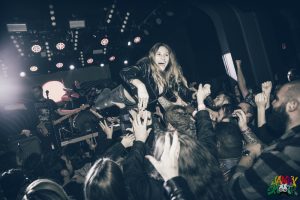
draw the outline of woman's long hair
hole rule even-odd
[[[150,50],[148,56],[150,63],[152,74],[153,77],[156,83],[163,88],[171,86],[171,84],[174,84],[179,85],[180,81],[184,86],[188,87],[187,82],[184,76],[183,75],[181,66],[178,63],[175,54],[171,48],[166,44],[162,43],[156,43]],[[161,71],[159,67],[155,62],[155,57],[156,53],[161,46],[165,47],[168,50],[169,54],[169,62],[165,70]]]
[[[198,197],[205,200],[212,199],[226,199],[224,196],[223,183],[223,179],[221,171],[220,171],[218,162],[208,150],[208,149],[192,137],[183,134],[179,136],[180,145],[179,164],[179,175],[183,177],[187,182],[189,186],[195,197]],[[159,161],[163,152],[165,139],[164,135],[160,135],[157,139],[154,148],[154,157]]]
[[[92,167],[89,171],[86,177],[84,187],[84,195],[86,200],[97,200],[99,199],[104,200],[123,200],[123,199],[127,200],[128,198],[126,189],[123,176],[121,169],[117,163],[107,158],[102,158],[96,161]]]

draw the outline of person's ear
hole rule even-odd
[[[289,112],[293,112],[298,109],[299,105],[299,102],[296,100],[292,100],[288,102],[287,101],[286,108],[286,112],[288,113]]]

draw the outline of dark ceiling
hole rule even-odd
[[[69,70],[69,65],[73,64],[77,68],[85,68],[91,66],[110,65],[123,64],[124,56],[129,56],[131,52],[136,51],[144,53],[149,49],[150,43],[153,43],[153,33],[164,33],[169,30],[169,26],[173,26],[188,13],[189,9],[197,0],[176,1],[166,0],[153,0],[149,1],[139,0],[101,0],[95,1],[45,0],[36,1],[30,0],[25,1],[9,0],[5,0],[0,3],[1,10],[0,15],[0,76],[13,76],[17,75],[22,71],[26,72],[28,76],[51,73],[63,70]],[[26,31],[19,32],[15,31],[9,32],[6,24],[26,24]],[[84,28],[70,28],[70,21],[75,21],[78,20],[84,20],[85,24]],[[242,9],[250,9],[257,4],[252,3],[238,2],[234,3]],[[35,53],[31,50],[33,45],[39,45],[41,48],[41,52]],[[101,45],[100,40],[106,37],[110,42],[106,45]],[[56,48],[57,43],[62,43],[66,46],[62,51]],[[137,44],[133,43],[133,39],[137,36],[141,37],[141,42]],[[34,72],[30,71],[30,66],[37,66],[38,70]],[[56,63],[62,63],[64,67],[57,69]],[[112,56],[116,56],[114,61],[108,60]],[[94,60],[91,64],[86,61],[91,58]],[[128,46],[128,41],[132,42],[132,46]]]
[[[0,60],[2,68],[2,74],[8,75],[17,74],[23,71],[30,75],[35,75],[55,72],[59,70],[69,70],[69,65],[73,64],[77,68],[93,66],[100,66],[101,63],[106,64],[117,61],[120,55],[127,54],[130,50],[136,46],[142,46],[147,39],[146,38],[155,27],[171,19],[176,17],[171,5],[166,1],[122,1],[105,0],[107,1],[1,1],[0,45]],[[9,31],[7,24],[26,24],[26,31]],[[85,26],[82,28],[71,28],[69,23],[71,21],[84,20]],[[34,53],[32,50],[33,45],[39,45],[42,51]],[[66,46],[62,51],[56,48],[57,43],[62,43]],[[132,40],[137,36],[141,37],[141,43],[135,44]],[[106,38],[110,41],[107,45],[101,45],[101,39]],[[29,70],[31,66],[37,66],[38,70],[34,73]],[[63,67],[59,69],[56,66],[57,63],[63,63]],[[116,61],[109,61],[110,56],[115,56]],[[89,58],[93,59],[93,63],[86,63]],[[132,46],[128,47],[128,41],[132,41]]]

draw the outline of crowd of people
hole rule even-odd
[[[189,86],[172,49],[164,43],[157,43],[150,50],[147,56],[138,61],[136,65],[124,68],[119,72],[123,82],[113,90],[108,89],[98,94],[91,106],[94,112],[99,114],[99,125],[101,129],[97,137],[62,147],[55,136],[52,114],[71,115],[82,110],[82,107],[68,110],[59,108],[53,101],[42,97],[42,88],[34,86],[33,91],[38,101],[33,105],[37,114],[41,109],[44,118],[37,119],[45,126],[39,126],[37,133],[42,145],[42,154],[32,153],[20,162],[13,152],[5,152],[1,157],[1,161],[6,163],[1,169],[0,190],[5,199],[41,200],[62,199],[110,200],[133,199],[143,200],[170,199],[190,200],[199,199],[266,199],[270,198],[281,199],[296,199],[298,193],[297,180],[300,175],[300,82],[295,68],[288,76],[287,82],[279,87],[270,81],[261,83],[260,91],[255,93],[248,87],[243,73],[241,60],[236,60],[238,81],[232,91],[220,91],[214,99],[211,93],[213,89],[210,84],[205,83]],[[114,127],[107,122],[107,118],[101,115],[103,110],[112,106],[117,107],[124,116],[130,116],[122,123],[127,123],[121,134],[116,134]],[[277,176],[291,177],[292,182],[282,180],[276,189]],[[22,134],[28,137],[34,133],[32,130],[22,130]],[[39,131],[45,133],[39,137]],[[46,112],[50,105],[51,109]]]

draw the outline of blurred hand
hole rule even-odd
[[[132,125],[132,129],[135,136],[136,141],[140,141],[145,142],[148,137],[151,130],[151,128],[147,130],[147,126],[148,116],[144,118],[146,119],[144,121],[141,116],[143,115],[144,116],[150,114],[145,111],[141,111],[134,116],[132,116],[132,121],[131,119]],[[144,113],[146,112],[147,114]]]
[[[25,136],[28,137],[32,135],[30,130],[24,129],[23,129],[20,134]]]
[[[270,95],[272,88],[272,82],[271,81],[267,81],[263,83],[262,82],[261,88],[263,93],[268,96]]]
[[[205,84],[203,87],[202,84],[199,84],[198,90],[197,93],[197,100],[198,104],[204,103],[203,102],[206,98],[208,96],[211,94],[211,89],[209,88],[211,88],[210,84]]]
[[[147,155],[146,157],[160,174],[163,178],[165,182],[166,181],[170,179],[179,175],[179,166],[178,161],[180,149],[180,143],[178,137],[178,133],[174,131],[172,144],[170,144],[170,135],[168,132],[165,136],[165,139],[164,150],[161,157],[160,161],[156,160],[153,156]]]
[[[138,106],[139,110],[143,110],[142,111],[146,109],[148,104],[149,96],[146,88],[145,85],[142,85],[137,88],[138,98]]]
[[[267,104],[268,100],[265,94],[266,93],[260,93],[256,95],[255,96],[255,102],[258,108],[263,109],[261,108],[265,109]]]
[[[113,131],[113,126],[109,127],[107,124],[106,120],[104,120],[104,123],[100,121],[100,122],[99,124],[102,129],[106,135],[107,137],[107,139],[112,139]]]
[[[121,143],[125,148],[127,148],[132,146],[135,139],[134,135],[132,134],[127,134],[122,138]]]
[[[238,124],[240,129],[242,132],[246,130],[248,128],[246,115],[245,114],[241,109],[238,109],[234,111],[232,115],[235,116],[237,116],[238,120]]]

